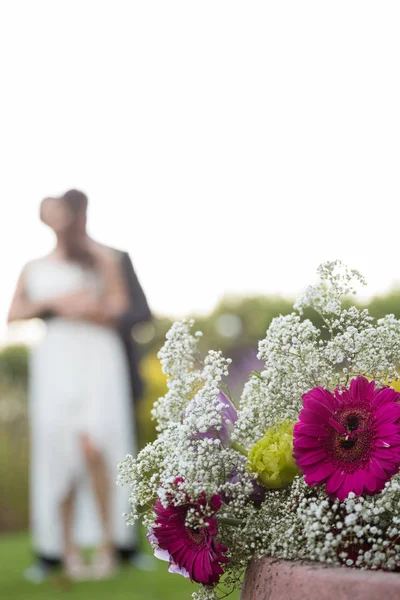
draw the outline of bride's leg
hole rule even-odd
[[[64,544],[64,551],[65,555],[69,555],[77,551],[76,547],[73,541],[73,515],[75,496],[75,490],[73,486],[68,493],[62,501],[60,507],[62,523]]]
[[[88,574],[84,564],[82,561],[80,550],[73,542],[73,514],[75,501],[76,491],[73,486],[61,502],[60,506],[60,510],[62,522],[64,542],[64,554],[63,554],[65,573],[74,580],[86,579]]]
[[[82,440],[83,450],[91,476],[93,488],[101,519],[103,530],[103,549],[108,552],[112,552],[113,548],[110,513],[110,482],[107,470],[106,462],[102,453],[93,443],[88,435],[82,434]]]

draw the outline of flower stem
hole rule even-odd
[[[255,376],[261,380],[265,380],[264,379],[260,372],[255,370],[254,369],[251,373],[252,376]]]
[[[217,516],[215,517],[218,522],[222,524],[234,526],[239,526],[243,524],[243,521],[239,519],[224,517],[219,517]]]
[[[233,441],[231,447],[247,458],[248,456],[248,451],[236,441]]]

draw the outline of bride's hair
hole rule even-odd
[[[62,199],[65,202],[73,217],[72,222],[66,233],[64,240],[66,253],[68,258],[73,261],[89,267],[95,266],[94,256],[90,250],[83,234],[86,230],[86,217],[88,202],[87,196],[82,192],[76,189],[72,189],[63,194]]]

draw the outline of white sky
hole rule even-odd
[[[98,240],[129,250],[154,310],[177,315],[210,309],[225,293],[249,294],[254,292],[294,294],[313,280],[316,267],[322,260],[340,258],[363,272],[370,284],[369,293],[384,291],[400,276],[399,238],[400,90],[400,3],[396,1],[312,1],[159,0],[0,0],[0,200],[1,204],[0,239],[1,273],[0,322],[4,321],[13,286],[23,262],[49,250],[53,238],[37,221],[39,199],[74,186],[85,190],[91,199],[90,230]]]

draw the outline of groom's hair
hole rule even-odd
[[[72,260],[77,262],[85,266],[91,267],[95,266],[95,260],[92,252],[79,236],[77,238],[77,232],[86,233],[86,215],[88,203],[88,197],[82,192],[75,189],[71,189],[64,193],[61,198],[67,205],[74,217],[73,221],[69,230],[66,234],[64,239],[64,243],[66,247],[67,256]]]
[[[82,211],[86,211],[88,204],[88,197],[83,192],[76,189],[71,189],[64,193],[62,197],[65,201],[73,213],[78,213]]]

